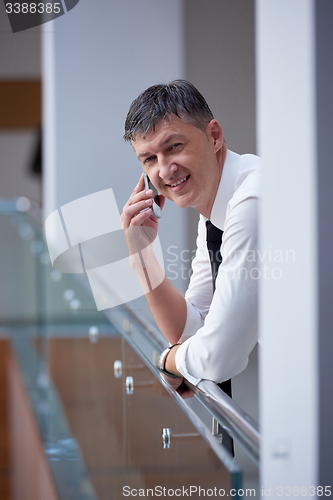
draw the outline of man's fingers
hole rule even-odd
[[[125,205],[124,210],[123,208],[122,220],[125,225],[130,225],[131,222],[133,218],[140,214],[142,211],[150,208],[152,204],[152,199],[150,198],[137,202],[134,204]],[[151,211],[150,214],[151,216]],[[145,216],[144,219],[146,218]]]
[[[129,206],[133,205],[142,200],[149,199],[151,199],[153,192],[152,190],[148,190],[148,191],[144,189],[144,183],[140,186],[140,181],[134,189],[131,196],[130,197],[124,207],[124,209]]]
[[[136,186],[135,186],[131,195],[127,202],[123,208],[123,210],[128,206],[132,204],[133,204],[133,200],[134,196],[138,193],[143,192],[144,185],[143,178],[143,174],[142,174]]]
[[[139,192],[144,190],[145,185],[144,184],[144,178],[143,173],[140,177],[139,181],[135,187],[133,191],[133,194],[135,194]]]
[[[149,208],[149,209],[143,212],[141,212],[135,216],[132,217],[128,226],[128,227],[133,226],[139,226],[144,225],[143,223],[152,216],[152,209]]]
[[[141,225],[145,226],[144,222],[147,221],[147,226],[151,226],[148,222],[148,221],[152,215],[153,212],[151,208],[149,208],[146,210],[138,213],[138,214],[131,216],[127,214],[126,216],[124,212],[121,216],[121,219],[122,225],[124,229],[128,228],[132,226],[141,226]]]
[[[123,228],[129,227],[131,225],[141,225],[147,219],[152,216],[152,210],[149,210],[153,203],[153,199],[152,198],[153,194],[153,190],[145,190],[143,174],[140,178],[138,183],[135,187],[129,199],[123,208],[123,211],[121,216],[121,220]],[[165,201],[165,197],[161,195],[158,195],[158,203],[161,208],[163,208]]]

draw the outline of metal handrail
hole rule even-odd
[[[226,394],[221,390],[217,384],[209,380],[203,380],[195,387],[187,381],[185,381],[189,388],[194,392],[195,396],[228,433],[238,441],[250,454],[253,459],[258,463],[260,452],[260,440],[261,438],[257,422],[247,414]],[[124,304],[124,311],[139,325],[140,329],[150,342],[154,341],[156,347],[162,352],[161,332],[153,325],[147,326],[143,318],[138,315],[136,311],[131,308],[129,304]],[[123,332],[123,334],[135,349],[148,367],[156,374],[159,372],[143,350],[140,342],[134,340],[133,336]],[[169,386],[169,393],[176,393],[175,398],[179,399],[179,396],[173,388]],[[108,312],[105,313],[108,317]],[[112,318],[113,323],[115,318]]]
[[[209,380],[202,380],[197,388],[192,388],[198,398],[209,410],[221,424],[234,437],[249,451],[257,461],[259,460],[261,436],[259,432],[258,424],[248,415],[226,394],[213,382]]]

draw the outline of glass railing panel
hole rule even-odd
[[[54,271],[46,254],[46,246],[38,224],[28,214],[13,212],[0,215],[1,246],[3,258],[0,264],[0,277],[8,284],[3,292],[5,306],[0,307],[1,321],[11,328],[16,355],[20,361],[36,417],[58,489],[60,498],[78,498],[69,496],[70,491],[80,492],[79,499],[122,498],[129,490],[150,489],[158,486],[178,489],[186,485],[227,490],[257,483],[257,457],[248,458],[234,435],[236,455],[233,459],[224,448],[211,411],[198,396],[184,400],[163,381],[156,367],[158,356],[167,343],[151,320],[139,314],[139,305],[127,304],[102,312],[98,312],[85,276],[58,273]]]
[[[93,346],[88,339],[55,338],[49,340],[49,373],[62,405],[64,414],[74,440],[78,443],[86,471],[98,499],[121,498],[130,490],[152,490],[158,492],[164,488],[177,490],[192,487],[192,497],[195,487],[230,490],[240,480],[238,467],[234,465],[231,472],[213,451],[166,390],[122,336],[101,337]],[[163,429],[165,436],[162,440]]]
[[[181,491],[183,488],[189,492],[192,485],[193,494],[199,492],[200,486],[204,490],[213,489],[229,491],[239,481],[239,470],[236,463],[228,469],[215,454],[189,419],[187,415],[181,410],[160,382],[146,366],[142,365],[142,360],[129,345],[124,344],[124,369],[126,396],[125,412],[124,416],[126,435],[126,457],[127,465],[130,469],[127,474],[127,484],[132,484],[138,489],[142,484],[146,488],[154,489],[157,485],[163,488]]]
[[[72,434],[80,449],[87,474],[98,499],[107,498],[116,498],[121,488],[123,473],[125,465],[124,458],[123,405],[123,393],[122,380],[114,376],[113,359],[122,357],[122,342],[120,336],[100,337],[98,341],[92,344],[88,338],[53,338],[49,340],[49,372],[62,403],[64,413]]]
[[[0,308],[0,315],[2,324],[13,322],[17,324],[21,322],[28,323],[36,323],[37,307],[38,309],[37,296],[35,257],[31,250],[31,246],[34,240],[34,230],[24,214],[14,212],[6,214],[0,213],[1,257],[0,266],[1,293]]]

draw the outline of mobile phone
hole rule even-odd
[[[153,192],[153,203],[151,207],[153,211],[152,215],[156,217],[157,218],[161,218],[162,216],[162,211],[159,205],[158,204],[158,192],[151,182],[147,174],[144,171],[144,176],[145,190],[147,190],[151,189]],[[148,210],[148,207],[147,209],[144,210]]]

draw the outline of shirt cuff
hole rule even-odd
[[[203,379],[199,379],[193,376],[188,372],[186,363],[186,359],[188,347],[191,340],[192,339],[187,340],[181,344],[177,350],[175,357],[175,362],[177,371],[181,373],[185,379],[195,386]]]

